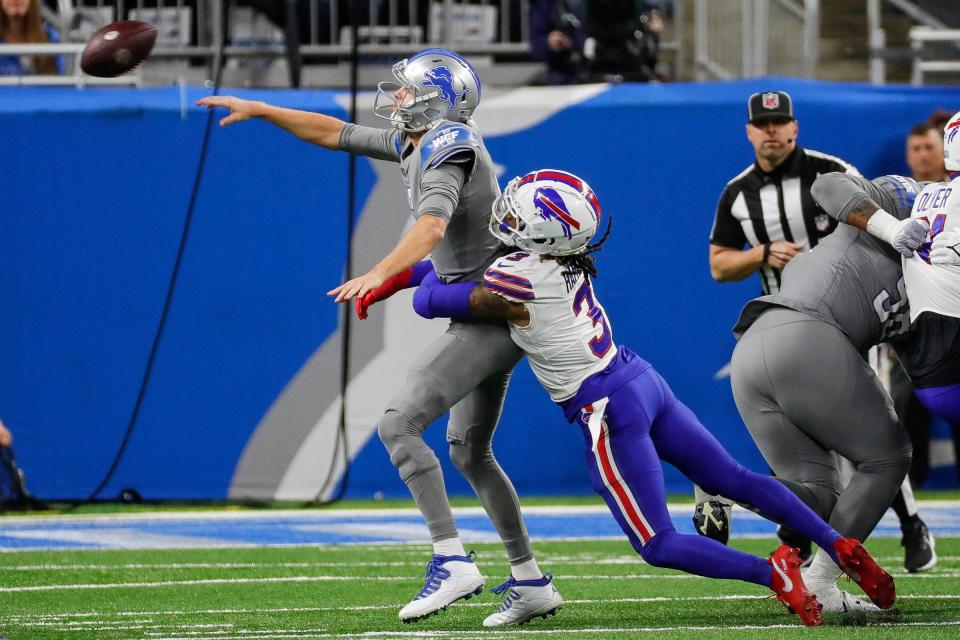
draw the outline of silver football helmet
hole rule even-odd
[[[590,186],[575,175],[558,170],[542,169],[513,179],[494,202],[489,228],[492,234],[507,244],[535,254],[558,256],[577,254],[584,249],[596,233],[601,217],[600,205]]]
[[[380,82],[374,105],[374,115],[388,120],[393,127],[408,133],[426,131],[435,121],[444,120],[464,122],[470,117],[480,101],[481,87],[479,78],[474,68],[466,59],[451,51],[437,48],[429,48],[395,64],[391,70],[396,82]]]

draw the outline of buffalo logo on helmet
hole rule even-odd
[[[534,195],[534,206],[541,217],[546,220],[555,220],[559,222],[567,239],[572,239],[572,229],[580,230],[580,223],[570,214],[562,197],[556,190],[548,187],[542,187],[537,189]]]
[[[767,109],[775,109],[779,108],[780,104],[780,99],[777,93],[770,92],[762,95],[762,106]]]
[[[959,130],[960,132],[960,120],[955,120],[957,121],[952,122],[947,125],[947,129],[949,132],[947,135],[947,142],[952,143]]]
[[[421,84],[424,86],[432,86],[438,89],[440,99],[449,104],[449,110],[455,109],[456,103],[461,100],[471,91],[466,86],[460,91],[455,90],[455,79],[452,73],[448,67],[444,65],[438,65],[426,71],[425,78]]]

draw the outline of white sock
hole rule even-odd
[[[906,476],[901,486],[901,490],[906,508],[908,516],[912,517],[917,515],[918,511],[914,495],[910,481],[909,476]]]
[[[532,559],[519,564],[511,566],[511,573],[514,578],[521,581],[528,580],[536,580],[542,578],[543,575],[534,557]]]
[[[447,556],[456,555],[465,556],[466,552],[459,537],[456,537],[444,539],[433,543],[434,555]]]
[[[840,568],[824,550],[820,549],[816,553],[808,569],[804,572],[803,576],[805,584],[818,583],[835,583],[842,573]]]

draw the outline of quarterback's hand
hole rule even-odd
[[[903,256],[909,258],[913,256],[915,251],[926,241],[930,226],[926,220],[909,218],[900,222],[893,235],[890,244]]]
[[[327,293],[330,296],[335,296],[335,302],[340,303],[351,299],[355,297],[362,297],[368,292],[378,287],[386,280],[380,275],[371,271],[363,275],[348,281]]]
[[[204,106],[209,109],[215,107],[222,107],[230,110],[230,114],[219,121],[221,127],[258,116],[263,103],[258,101],[252,101],[229,96],[211,96],[197,100],[196,106]]]
[[[932,246],[929,256],[931,264],[940,265],[960,265],[960,227],[954,227],[952,231],[944,231],[939,234],[933,239]]]

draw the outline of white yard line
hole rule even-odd
[[[353,509],[290,509],[242,511],[224,509],[212,511],[170,511],[90,515],[86,514],[20,516],[3,517],[2,522],[6,524],[67,523],[75,524],[89,522],[160,521],[183,520],[203,521],[288,519],[301,520],[320,520],[362,517],[390,519],[394,517],[421,516],[417,508],[382,508],[372,507]],[[523,507],[524,514],[537,515],[609,515],[609,511],[604,504],[592,505],[546,505]],[[925,507],[960,508],[960,501],[946,500],[926,500],[917,502],[921,510]],[[478,507],[459,507],[452,509],[455,516],[486,516],[484,508]],[[671,513],[683,513],[692,512],[694,504],[690,503],[671,503],[667,505]],[[753,518],[759,517],[735,505],[735,514]]]
[[[422,567],[425,562],[418,560],[392,562],[383,561],[355,562],[229,562],[221,563],[206,562],[188,563],[136,563],[114,564],[53,564],[0,566],[0,571],[65,571],[171,569],[233,569],[256,568],[329,568],[372,567]],[[628,565],[647,566],[639,556],[607,557],[597,553],[596,557],[583,557],[571,558],[543,556],[541,563],[548,566],[552,564],[573,566],[587,566],[604,565],[613,566]],[[877,561],[883,563],[895,563],[903,560],[903,556],[873,556]],[[960,556],[937,556],[940,562],[960,562]]]
[[[235,584],[284,583],[342,581],[419,581],[423,579],[419,576],[338,576],[320,575],[318,576],[289,576],[246,578],[218,578],[176,581],[156,581],[35,585],[15,587],[0,587],[0,593],[114,589],[170,587]],[[556,580],[611,580],[616,581],[639,580],[675,580],[704,579],[697,575],[679,573],[671,574],[649,574],[589,575],[556,574]],[[893,577],[899,579],[952,579],[960,577],[960,571],[941,571],[934,573],[917,574],[905,573],[891,573]]]
[[[47,614],[16,614],[0,616],[0,621],[9,621],[24,624],[29,620],[53,624],[75,625],[90,624],[101,624],[111,618],[147,617],[134,621],[140,623],[155,622],[150,616],[236,615],[270,613],[321,613],[333,611],[399,610],[403,603],[357,606],[250,608],[214,609],[198,610],[170,610],[135,612],[131,611],[109,612],[82,612]],[[589,599],[570,599],[564,601],[564,605],[646,604],[651,603],[756,600],[764,600],[770,596],[762,594],[730,594],[713,596],[665,596]],[[898,594],[898,600],[960,600],[960,594]],[[458,602],[455,607],[490,608],[496,607],[497,601],[479,602]],[[98,620],[65,622],[72,618],[95,618]],[[227,623],[212,626],[233,626]],[[192,625],[184,625],[186,629]]]
[[[602,634],[663,633],[682,631],[690,632],[719,631],[781,631],[787,629],[795,629],[807,633],[806,628],[798,624],[757,625],[733,625],[729,626],[713,625],[680,625],[674,626],[617,628],[613,627],[599,627],[575,629],[523,629],[501,630],[468,630],[376,631],[351,634],[331,633],[326,629],[289,629],[239,630],[227,635],[202,636],[185,633],[178,636],[161,636],[150,633],[146,635],[157,640],[226,640],[234,638],[246,640],[255,640],[275,638],[454,638],[461,640],[468,638],[490,638],[526,636]],[[960,620],[932,622],[881,622],[869,625],[870,628],[960,626]]]

